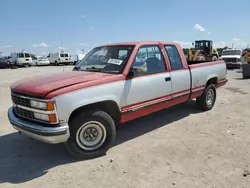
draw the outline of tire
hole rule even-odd
[[[59,64],[56,60],[54,65],[56,66],[59,66]]]
[[[212,59],[212,61],[217,61],[218,60],[217,56],[213,56]]]
[[[38,65],[37,61],[35,65],[38,66]]]
[[[214,84],[212,84],[208,85],[205,89],[205,90],[201,97],[196,98],[196,103],[199,109],[203,110],[204,111],[208,111],[212,109],[215,103],[216,99],[216,88]]]
[[[78,159],[88,159],[98,157],[106,154],[106,151],[110,148],[114,141],[116,136],[116,127],[114,122],[110,115],[103,111],[94,110],[86,113],[77,114],[77,116],[74,116],[70,123],[69,127],[70,131],[70,137],[65,144],[66,148],[71,155]],[[97,143],[92,146],[88,146],[89,142],[92,138],[94,142],[96,138]]]
[[[206,59],[205,55],[201,54],[197,56],[196,61],[206,61]]]

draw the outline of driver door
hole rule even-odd
[[[172,90],[170,73],[167,70],[165,61],[161,50],[158,45],[152,45],[148,46],[142,46],[140,47],[134,60],[134,64],[137,62],[147,62],[147,72],[138,72],[134,71],[134,78],[125,81],[125,96],[127,105],[122,108],[122,112],[126,113],[126,115],[122,117],[121,122],[129,120],[145,115],[149,114],[162,108],[164,108],[164,104],[171,99]]]

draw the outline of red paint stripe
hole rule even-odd
[[[199,87],[192,88],[192,92],[197,92],[205,89],[205,86],[201,85],[203,86],[197,86]]]
[[[165,101],[169,100],[173,100],[173,98],[179,97],[183,97],[183,95],[187,95],[190,94],[190,90],[188,90],[190,89],[178,92],[168,95],[160,97],[145,101],[137,103],[122,107],[121,110],[122,112],[130,110],[137,108],[138,108],[156,103],[161,102],[165,103],[164,102],[165,99]],[[203,86],[198,86],[200,87],[192,88],[192,92],[196,92],[199,91],[203,92],[203,91],[205,87]],[[184,96],[184,98],[188,98],[188,96]]]
[[[190,90],[185,90],[183,91],[177,92],[173,94],[168,95],[160,97],[145,101],[137,103],[131,105],[125,106],[121,108],[121,111],[126,111],[132,109],[137,108],[141,106],[146,106],[151,104],[152,103],[157,103],[165,100],[169,100],[175,97],[180,97],[178,96],[186,95],[190,93]]]
[[[145,116],[160,110],[171,107],[176,105],[187,101],[189,97],[183,96],[172,100],[157,104],[152,106],[146,107],[130,113],[124,113],[121,115],[121,119],[120,122],[123,123],[137,118]]]
[[[172,97],[175,98],[183,95],[190,94],[190,89],[186,90],[174,93],[173,95],[172,93]]]
[[[220,61],[214,61],[205,63],[201,63],[192,65],[189,65],[190,69],[198,68],[203,67],[214,65],[220,64],[224,64],[226,63],[222,60],[218,60]]]

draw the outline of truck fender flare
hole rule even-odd
[[[210,84],[216,84],[218,81],[218,75],[214,74],[208,76],[205,85],[206,83],[205,87],[206,87]]]

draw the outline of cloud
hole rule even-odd
[[[80,18],[85,19],[87,17],[84,15],[80,15]]]
[[[82,43],[79,43],[80,46],[87,46],[89,44],[86,42]]]
[[[66,50],[66,48],[64,47],[57,47],[61,50]]]
[[[6,45],[4,46],[0,46],[0,48],[12,48],[12,46],[10,45]]]
[[[182,48],[188,48],[192,47],[192,42],[185,42],[181,41],[183,42],[179,41],[175,41],[173,42],[179,43]]]
[[[195,24],[193,28],[198,31],[199,31],[203,32],[207,30],[208,29],[206,29],[199,24]]]
[[[235,42],[242,41],[242,39],[238,38],[232,38],[232,41],[237,41]]]
[[[38,44],[34,44],[31,46],[35,47],[42,48],[48,47],[48,45],[46,43],[42,42]]]

